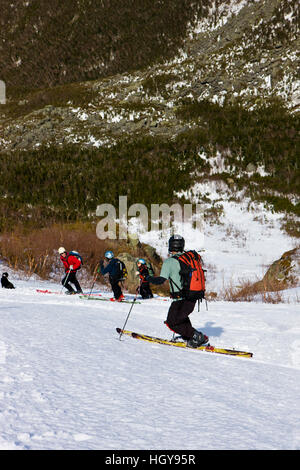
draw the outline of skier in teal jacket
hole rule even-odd
[[[197,300],[188,300],[181,297],[182,282],[180,273],[181,269],[179,261],[174,257],[170,257],[165,260],[161,269],[160,276],[147,277],[146,280],[151,283],[157,285],[163,284],[165,281],[169,280],[173,301],[168,312],[168,315],[165,324],[173,331],[180,335],[182,339],[186,340],[189,347],[195,348],[208,342],[209,338],[201,332],[194,329],[188,316],[193,312]],[[179,235],[173,235],[169,240],[169,253],[172,255],[178,255],[183,254],[185,242],[184,238]]]

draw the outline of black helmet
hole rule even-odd
[[[169,247],[169,252],[180,252],[184,250],[185,241],[183,237],[179,235],[175,235],[171,236],[168,243]]]

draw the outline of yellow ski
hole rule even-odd
[[[134,338],[143,340],[145,341],[158,343],[176,347],[191,349],[204,351],[214,353],[235,356],[251,358],[254,355],[251,352],[241,351],[233,349],[217,348],[209,344],[200,346],[196,348],[188,348],[186,342],[177,342],[155,337],[133,332],[127,330],[123,330],[117,327],[116,330],[119,334],[121,333],[130,336]]]

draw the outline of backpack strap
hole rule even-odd
[[[170,278],[168,279],[170,284],[171,290],[171,298],[176,299],[181,299],[182,297],[181,291],[182,293],[182,291],[176,283]],[[174,284],[177,289],[176,293],[174,289]]]
[[[182,289],[176,284],[174,280],[169,277],[168,279],[170,284],[171,290],[171,298],[181,298],[182,296]],[[178,259],[180,255],[173,255],[172,258],[177,259],[178,263],[179,261]],[[177,289],[176,293],[175,294],[174,285]]]

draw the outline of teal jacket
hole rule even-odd
[[[179,261],[174,257],[170,257],[165,260],[163,264],[161,269],[160,276],[155,277],[155,276],[145,278],[147,281],[155,285],[159,285],[163,284],[167,280],[169,280],[171,293],[179,296],[179,293],[182,288],[182,284],[180,272],[181,269]],[[178,253],[179,256],[182,253]]]

